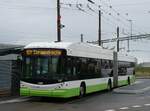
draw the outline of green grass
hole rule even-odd
[[[150,77],[150,67],[136,67],[135,72],[136,72],[136,76],[139,77],[145,76],[144,77],[146,76],[147,78],[147,76]]]

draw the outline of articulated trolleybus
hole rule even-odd
[[[20,89],[20,95],[25,96],[38,96],[67,98],[75,96],[83,96],[86,94],[102,90],[109,89],[113,88],[113,50],[103,49],[102,47],[86,43],[79,43],[57,42],[53,42],[51,43],[31,43],[25,47],[22,53],[23,65],[21,78]],[[134,68],[136,61],[136,59],[132,57],[126,55],[118,54],[118,86],[126,85],[134,82],[134,72],[135,74]]]

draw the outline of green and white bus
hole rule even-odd
[[[49,43],[32,43],[24,47],[22,54],[23,65],[20,86],[20,96],[38,96],[67,98],[75,96],[82,96],[86,94],[94,92],[113,88],[113,50],[103,49],[102,47],[86,43],[79,43],[57,42],[53,42]],[[118,86],[126,85],[134,82],[134,72],[135,74],[134,67],[137,59],[118,53]]]

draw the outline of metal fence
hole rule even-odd
[[[0,95],[10,95],[11,93],[11,70],[12,62],[10,61],[2,61],[1,59],[0,64]]]
[[[20,82],[19,84],[20,78],[20,68],[21,66],[17,61],[13,60],[14,61],[8,60],[0,60],[0,96],[4,96],[17,95],[19,94],[19,88],[20,84],[19,86]]]

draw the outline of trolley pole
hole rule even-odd
[[[98,34],[98,43],[100,47],[101,45],[101,10],[99,10],[99,21]]]
[[[57,42],[61,42],[61,21],[60,8],[60,0],[57,0]]]

